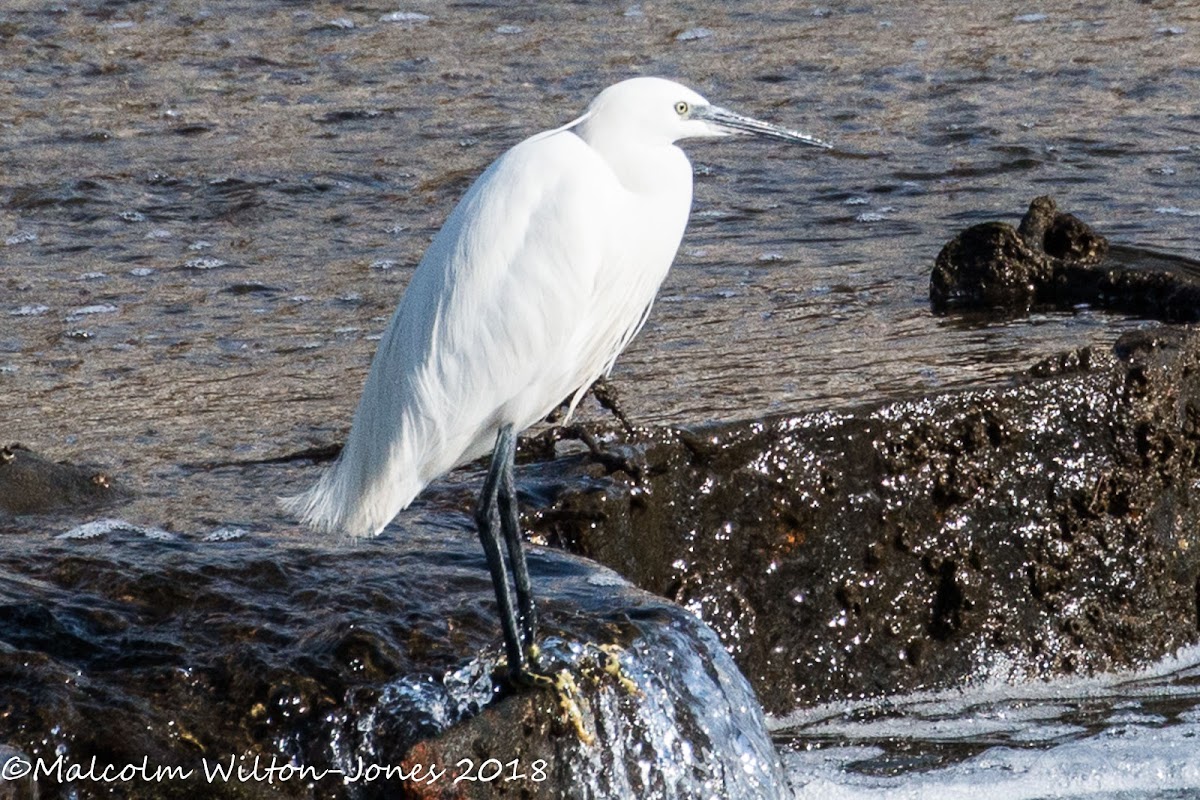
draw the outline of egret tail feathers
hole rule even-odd
[[[281,506],[290,514],[300,519],[304,525],[319,532],[364,537],[377,535],[397,514],[411,503],[422,487],[405,480],[375,480],[372,485],[363,485],[361,481],[356,481],[340,459],[323,474],[313,486],[298,495],[280,498]]]

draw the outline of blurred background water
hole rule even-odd
[[[689,233],[648,324],[612,374],[637,423],[670,424],[846,406],[881,397],[997,382],[1053,351],[1106,342],[1144,322],[1085,309],[1005,321],[938,318],[928,313],[927,274],[940,245],[970,223],[1019,217],[1032,197],[1047,194],[1115,240],[1195,257],[1200,202],[1200,8],[1187,2],[919,3],[466,3],[126,2],[9,0],[0,11],[0,395],[4,436],[61,458],[96,464],[134,485],[143,497],[121,513],[138,523],[199,535],[230,523],[260,534],[293,533],[271,501],[313,477],[297,466],[250,473],[205,465],[275,456],[344,437],[377,337],[425,246],[474,176],[510,144],[575,117],[601,88],[637,73],[679,78],[718,104],[813,133],[867,158],[846,159],[764,142],[720,141],[689,146],[698,182]],[[945,767],[935,758],[891,759],[872,732],[822,728],[818,756],[788,759],[795,774],[812,770],[856,796],[916,796],[979,766],[978,755]],[[1042,775],[1023,752],[1078,753],[1050,736],[1015,752],[965,724],[963,752],[984,752],[1000,773]],[[1194,756],[1194,711],[1166,719],[1181,748]],[[923,741],[921,714],[900,703],[901,742]],[[1126,737],[1119,713],[1095,735],[1156,744],[1154,737]],[[418,509],[407,524],[444,524],[439,508]],[[838,736],[853,744],[844,762],[827,758]],[[901,795],[866,777],[900,773]],[[1060,785],[1011,797],[1060,796]],[[1179,779],[1194,791],[1200,782],[1186,770]]]

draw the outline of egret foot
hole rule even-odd
[[[623,471],[635,479],[640,479],[643,472],[643,465],[631,458],[606,449],[586,427],[579,423],[573,423],[568,425],[556,425],[543,431],[537,435],[523,440],[523,448],[544,460],[550,460],[556,457],[555,444],[560,441],[574,439],[580,441],[588,448],[589,454],[593,459],[603,465],[609,473]]]
[[[566,424],[569,411],[572,407],[572,398],[567,398],[544,419],[552,426],[536,436],[526,439],[524,446],[544,459],[552,459],[555,454],[554,446],[559,441],[570,438],[574,438],[584,442],[595,457],[603,462],[608,456],[599,447],[590,433],[577,423],[570,425]],[[600,405],[612,414],[621,424],[627,436],[635,439],[638,435],[638,431],[624,411],[616,387],[605,378],[601,377],[591,384],[590,391]],[[624,466],[612,466],[612,472]]]
[[[641,698],[644,694],[638,685],[624,672],[618,655],[624,651],[616,644],[603,644],[596,647],[604,664],[604,671],[616,679],[617,683],[629,694]]]
[[[577,683],[569,669],[563,669],[553,674],[522,668],[506,670],[508,684],[517,689],[540,689],[553,693],[562,715],[562,722],[571,726],[581,743],[588,746],[594,745],[594,736],[587,728],[580,705],[581,693]]]
[[[578,701],[581,696],[579,688],[569,670],[563,669],[553,678],[553,685],[564,720],[572,726],[580,742],[590,747],[596,740],[584,723],[583,715]]]
[[[510,660],[507,664],[507,676],[509,684],[516,688],[548,688],[553,684],[554,678],[553,674],[542,669],[540,665],[541,650],[535,642],[525,648],[522,661],[514,665]]]
[[[553,414],[545,420],[552,425],[534,436],[523,437],[521,441],[521,449],[523,454],[529,454],[540,460],[547,461],[553,460],[556,456],[555,444],[564,438],[563,430],[559,425],[561,418],[555,419]]]
[[[601,406],[610,412],[620,421],[626,432],[630,436],[636,436],[636,429],[622,409],[618,393],[616,387],[605,378],[601,377],[594,382],[591,388],[591,392]]]
[[[609,473],[623,471],[636,480],[640,480],[644,470],[644,465],[627,456],[602,447],[595,437],[583,425],[575,424],[563,428],[563,438],[571,437],[580,440],[588,449],[591,457],[605,467]]]

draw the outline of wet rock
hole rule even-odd
[[[974,226],[966,230],[945,246],[938,256],[931,277],[930,301],[936,309],[957,308],[992,307],[1027,309],[1036,299],[1039,286],[1049,281],[1054,269],[1050,257],[1032,248],[1027,239],[1019,235],[1009,224],[994,222]]]
[[[47,513],[72,509],[77,510],[92,509],[129,499],[133,493],[102,471],[49,460],[17,443],[0,448],[0,512],[14,515]]]
[[[25,771],[25,765],[31,762],[27,754],[6,745],[0,744],[0,800],[37,800],[39,796],[36,783],[30,776],[21,774]]]
[[[1046,195],[1033,200],[1017,231],[1023,240],[1035,251],[1039,251],[1053,258],[1085,265],[1099,264],[1108,252],[1108,241],[1072,214],[1059,212],[1053,199]]]
[[[1187,330],[1164,329],[1127,335],[1111,353],[1086,349],[1048,359],[1009,387],[874,404],[846,413],[823,413],[657,432],[638,446],[647,464],[638,482],[622,475],[564,486],[530,522],[543,537],[608,564],[640,585],[692,609],[717,630],[771,712],[786,713],[801,704],[953,684],[986,671],[1025,677],[1123,668],[1156,659],[1198,638],[1197,588],[1200,584],[1200,515],[1189,493],[1200,477],[1200,337]]]
[[[1081,304],[1173,322],[1200,321],[1200,262],[1137,248],[1109,244],[1105,238],[1076,217],[1059,211],[1050,197],[1035,198],[1017,230],[999,221],[970,227],[946,245],[938,255],[930,280],[930,300],[934,310],[996,309],[1020,314],[1035,306],[1069,309]]]
[[[141,765],[188,770],[167,780],[77,778],[40,777],[35,788],[41,797],[339,797],[782,797],[784,785],[758,702],[715,635],[687,612],[635,588],[601,566],[560,552],[534,550],[529,563],[540,594],[547,668],[569,667],[582,736],[550,690],[513,694],[493,678],[500,650],[488,574],[467,516],[460,531],[414,532],[344,547],[252,535],[213,542],[196,536],[154,541],[116,525],[98,539],[25,538],[23,547],[0,550],[0,755],[13,750],[52,765]],[[606,670],[615,656],[621,675]]]
[[[402,764],[463,774],[462,754],[479,754],[468,767],[479,777],[503,773],[503,779],[466,781],[451,797],[490,799],[512,774],[524,774],[522,798],[637,798],[785,797],[784,782],[769,740],[763,734],[761,712],[751,690],[714,634],[692,615],[664,603],[635,616],[635,625],[651,624],[654,634],[637,636],[619,655],[625,683],[606,673],[582,680],[580,702],[584,729],[595,741],[585,741],[572,729],[565,732],[557,710],[547,693],[525,693],[497,703],[434,739],[423,741],[404,754]],[[418,797],[447,797],[444,793],[418,791],[421,781],[411,780],[405,786]],[[575,657],[566,660],[573,674],[585,674],[575,645]],[[596,659],[585,650],[584,662]],[[373,752],[369,745],[355,750]]]

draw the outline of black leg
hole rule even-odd
[[[523,653],[518,628],[518,620],[514,611],[507,570],[499,541],[502,525],[498,497],[502,485],[507,463],[510,471],[513,457],[512,443],[505,445],[505,430],[512,439],[511,426],[507,426],[500,432],[475,516],[480,538],[488,564],[497,598],[510,674],[516,677],[524,673]]]
[[[502,458],[503,465],[498,496],[501,526],[507,546],[509,562],[512,569],[518,604],[518,616],[525,653],[533,669],[537,669],[534,654],[536,627],[536,612],[533,600],[532,589],[522,542],[514,474],[514,460],[516,439],[511,424],[500,429],[493,458]]]

